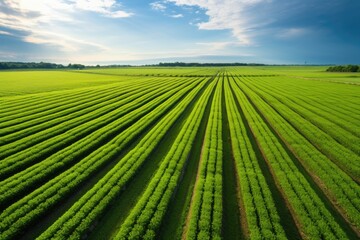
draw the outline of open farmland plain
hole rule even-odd
[[[360,73],[325,73],[326,67],[263,67],[188,68],[105,68],[74,71],[0,71],[0,239],[240,239],[360,239]]]

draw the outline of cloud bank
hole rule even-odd
[[[254,34],[253,30],[257,28],[261,25],[267,24],[268,21],[263,21],[251,16],[252,11],[251,9],[261,4],[268,4],[270,0],[167,0],[167,2],[171,2],[178,6],[188,6],[197,7],[205,11],[205,14],[209,17],[208,21],[203,21],[197,24],[198,28],[204,30],[231,30],[233,36],[237,39],[240,44],[247,45],[253,44],[252,37]]]
[[[104,50],[108,48],[102,45],[70,35],[67,31],[61,28],[58,23],[68,24],[70,27],[75,28],[80,25],[80,20],[76,17],[82,13],[93,13],[108,18],[126,18],[131,17],[133,13],[121,10],[121,5],[114,0],[63,0],[55,1],[39,0],[35,1],[31,0],[0,0],[0,34],[6,34],[21,39],[22,41],[34,44],[43,44],[57,47],[64,52],[69,52],[80,51],[90,47],[99,50]]]

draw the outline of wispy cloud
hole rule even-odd
[[[167,2],[171,2],[178,6],[184,7],[193,6],[203,10],[209,18],[207,21],[202,21],[196,24],[200,30],[230,30],[235,38],[237,39],[238,43],[246,46],[255,44],[253,39],[256,34],[258,34],[257,30],[265,25],[269,24],[272,21],[256,12],[256,8],[260,6],[264,8],[264,5],[269,4],[273,1],[269,0],[203,0],[199,1],[191,0],[167,0]]]
[[[68,32],[62,28],[62,25],[57,23],[65,23],[74,28],[81,25],[77,17],[82,12],[93,12],[105,17],[114,18],[124,18],[132,16],[132,12],[128,12],[118,9],[122,6],[114,0],[65,0],[55,1],[39,0],[35,1],[29,0],[0,0],[1,7],[0,16],[0,27],[13,31],[2,31],[2,34],[13,35],[18,37],[25,42],[36,44],[41,44],[56,47],[61,51],[66,52],[74,52],[90,48],[102,51],[108,48],[102,45],[88,40],[80,36],[70,36]]]
[[[152,9],[156,11],[162,12],[164,16],[170,17],[173,18],[183,18],[184,16],[184,15],[180,13],[176,13],[176,11],[172,10],[171,12],[169,7],[168,9],[168,4],[170,3],[166,0],[161,0],[163,1],[159,1],[153,2],[149,4],[151,8]]]
[[[49,31],[37,31],[27,36],[25,36],[23,40],[30,43],[41,44],[46,44],[56,46],[60,46],[63,51],[70,52],[78,51],[78,50],[86,48],[91,48],[103,51],[108,49],[108,48],[102,45],[84,40],[75,38],[62,34],[56,33]]]
[[[166,6],[165,4],[159,1],[154,2],[150,3],[151,8],[154,10],[161,11],[165,11],[167,7]]]
[[[184,57],[191,56],[214,55],[224,56],[229,55],[239,56],[253,54],[257,57],[243,58],[256,63],[268,58],[269,64],[273,58],[290,62],[297,59],[315,62],[323,54],[325,63],[336,62],[340,59],[360,59],[358,40],[360,35],[359,28],[351,27],[358,17],[360,1],[346,0],[229,0],[153,0],[147,1],[99,0],[0,0],[0,55],[1,59],[35,60],[58,59],[64,62],[84,62],[93,61],[146,59],[180,56]],[[329,60],[328,56],[333,56],[334,61]]]
[[[184,17],[183,14],[173,14],[175,15],[170,15],[170,17],[175,18],[180,18]]]
[[[2,35],[15,36],[11,33],[6,31],[1,31],[0,29],[0,35]]]
[[[133,15],[133,13],[124,11],[122,10],[118,10],[116,9],[122,6],[119,4],[114,0],[72,0],[74,4],[74,6],[78,9],[99,13],[107,17],[118,18],[124,18],[129,17]]]
[[[208,30],[225,30],[227,29],[232,31],[234,37],[236,37],[239,43],[243,45],[248,45],[253,43],[251,38],[254,33],[251,29],[256,28],[260,22],[255,21],[253,17],[249,16],[248,10],[257,5],[262,4],[266,4],[270,0],[203,0],[199,1],[191,0],[168,0],[168,2],[172,2],[179,6],[196,6],[205,11],[205,14],[209,16],[208,21],[204,21],[197,24],[199,29]]]
[[[281,30],[279,34],[277,34],[277,37],[285,39],[297,38],[308,34],[311,33],[311,30],[307,28],[289,28],[287,29]]]

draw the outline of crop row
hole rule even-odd
[[[0,109],[0,120],[3,116],[8,117],[8,113],[19,113],[19,110],[23,109],[27,111],[33,109],[35,113],[40,112],[36,109],[37,105],[40,109],[41,108],[47,105],[48,102],[55,102],[59,103],[51,107],[61,106],[61,100],[67,101],[72,99],[74,96],[78,96],[85,95],[92,92],[96,92],[101,93],[102,90],[110,89],[117,86],[124,86],[122,87],[130,86],[139,82],[144,82],[148,79],[140,78],[133,78],[129,77],[124,82],[124,78],[121,78],[116,81],[106,82],[102,85],[90,86],[71,89],[67,89],[58,91],[52,91],[32,94],[28,94],[16,96],[8,97],[1,98],[4,104],[2,109]]]
[[[112,99],[115,99],[122,95],[115,91],[110,90],[104,94],[89,96],[84,100],[79,99],[75,96],[70,106],[65,105],[65,110],[60,110],[53,113],[45,111],[37,114],[29,113],[24,117],[19,117],[3,123],[2,125],[7,125],[2,129],[0,129],[0,143],[3,145],[21,138],[29,131],[28,135],[30,135],[50,126],[56,125],[56,120],[59,119],[59,123],[77,116],[76,114],[81,111],[86,113],[88,108],[94,107],[97,105]]]
[[[108,124],[90,134],[85,136],[73,144],[63,149],[37,164],[35,164],[21,172],[20,171],[12,176],[1,182],[0,193],[0,205],[3,205],[8,202],[16,196],[21,196],[24,192],[28,191],[30,187],[45,181],[55,174],[66,169],[76,163],[82,157],[90,153],[95,149],[106,143],[107,140],[112,138],[121,132],[121,130],[133,123],[138,119],[146,114],[170,97],[183,86],[181,85],[179,89],[174,86],[174,89],[147,103],[142,105],[142,100],[140,97],[137,101],[141,101],[138,105],[136,101],[132,103],[137,109],[119,118],[111,118]],[[185,88],[186,91],[197,82],[195,82]],[[99,118],[98,121],[104,121],[107,119]],[[141,97],[144,98],[149,98],[148,94]],[[125,109],[119,108],[120,112]]]
[[[126,88],[136,83],[129,82],[127,83],[119,83],[107,84],[103,86],[89,87],[61,91],[41,93],[42,94],[31,94],[23,96],[19,96],[18,99],[11,98],[11,100],[4,100],[4,107],[0,113],[0,120],[8,119],[9,120],[19,118],[25,116],[30,114],[28,113],[36,114],[40,113],[44,111],[51,111],[54,109],[61,107],[63,103],[67,104],[73,102],[74,96],[75,96],[81,99],[89,95],[96,94],[101,94],[104,90],[105,92],[118,87],[122,88],[122,87]]]
[[[66,101],[59,99],[52,101],[48,101],[44,107],[40,107],[36,101],[34,104],[35,109],[31,108],[27,110],[24,109],[18,110],[13,113],[9,112],[7,117],[10,120],[1,122],[0,136],[1,136],[42,123],[46,122],[53,119],[70,114],[102,102],[105,102],[111,99],[128,96],[136,90],[142,89],[153,86],[157,81],[147,81],[141,84],[123,85],[120,84],[114,85],[110,88],[105,88],[99,92],[94,90],[89,92],[85,90],[82,91],[88,94],[79,96],[79,94],[75,94],[72,99]],[[164,84],[168,83],[164,80]]]
[[[72,135],[76,135],[77,128],[83,129],[82,124],[95,121],[95,125],[91,124],[92,128],[88,128],[88,132],[95,127],[99,128],[107,123],[105,119],[111,116],[116,115],[115,119],[127,113],[136,108],[133,103],[139,103],[139,97],[144,103],[162,94],[161,91],[165,91],[168,89],[168,85],[161,85],[157,87],[155,86],[144,89],[140,88],[130,93],[108,101],[74,113],[70,116],[66,116],[54,119],[38,126],[32,129],[26,129],[23,131],[12,134],[17,138],[21,137],[21,139],[4,146],[0,147],[1,152],[0,157],[4,158],[14,153],[21,154],[20,150],[27,149],[26,151],[31,151],[30,147],[46,139],[48,142],[51,137],[61,138],[61,134],[71,130]],[[12,140],[12,135],[3,137],[2,141],[4,143]],[[102,117],[104,121],[97,121],[97,117]],[[38,145],[38,148],[45,149],[45,147]],[[179,86],[179,84],[173,83],[174,87]],[[149,97],[144,97],[145,94]],[[122,112],[118,110],[121,108]],[[181,84],[187,84],[185,82]]]
[[[169,77],[128,79],[101,86],[2,98],[5,107],[0,110],[0,239],[9,240],[32,236],[32,226],[44,229],[43,222],[48,226],[37,239],[85,239],[95,230],[98,237],[104,230],[115,239],[165,239],[176,228],[178,237],[182,230],[182,239],[217,239],[233,237],[229,229],[240,228],[244,238],[255,239],[287,239],[295,229],[286,229],[295,226],[303,239],[356,239],[360,230],[360,155],[358,122],[360,109],[356,104],[356,92],[351,86],[298,79],[294,77],[244,74],[237,68],[230,68],[214,77],[174,78]],[[241,221],[241,225],[223,226],[228,215]],[[193,159],[199,167],[186,174]],[[236,181],[222,190],[228,179]],[[190,155],[192,151],[200,155],[199,160]],[[115,205],[127,207],[124,214]],[[155,169],[150,176],[148,163]],[[102,218],[109,215],[109,221],[102,223]],[[224,139],[231,145],[223,149]],[[231,203],[231,207],[223,207],[224,203]],[[286,224],[290,214],[294,218]],[[240,216],[234,210],[239,206]],[[162,232],[168,223],[171,227]],[[140,179],[145,174],[149,180]],[[200,130],[203,137],[197,139]],[[197,140],[202,147],[194,145]]]
[[[316,239],[343,239],[348,238],[346,234],[326,207],[324,203],[317,194],[305,177],[299,170],[275,134],[271,130],[251,104],[246,96],[236,84],[235,81],[231,81],[231,86],[234,90],[236,98],[238,99],[251,130],[256,137],[257,143],[261,149],[264,156],[273,174],[274,178],[280,187],[283,194],[296,218],[305,238]]]
[[[141,92],[121,101],[106,106],[102,109],[98,109],[95,113],[90,113],[59,125],[29,137],[30,138],[25,138],[3,147],[2,150],[7,153],[9,152],[20,151],[0,161],[0,176],[19,171],[32,164],[37,163],[39,159],[44,159],[44,156],[47,156],[70,145],[79,140],[83,141],[90,133],[94,132],[99,133],[102,127],[106,127],[104,131],[106,132],[108,128],[107,125],[110,124],[114,125],[114,129],[119,129],[114,123],[114,121],[132,111],[139,112],[138,108],[155,98],[159,96],[164,97],[163,93],[167,91],[167,85],[152,92],[151,88],[148,93]],[[139,114],[145,113],[151,110],[149,107]],[[35,144],[40,140],[47,140],[37,144]],[[74,128],[68,129],[68,128],[70,124]],[[93,115],[99,116],[94,119]],[[64,127],[67,131],[63,132]],[[54,135],[55,131],[58,135]],[[19,150],[24,149],[23,152]],[[113,111],[108,111],[109,109]]]
[[[281,103],[277,99],[266,93],[257,88],[256,89],[251,86],[243,80],[242,83],[247,85],[251,89],[256,92],[276,109],[278,113],[282,116],[304,136],[315,146],[329,158],[341,168],[350,174],[354,179],[359,178],[360,174],[360,156],[345,147],[331,137],[328,133],[323,131],[306,119],[287,106],[290,103],[285,104]]]
[[[115,88],[110,92],[106,92],[104,96],[100,95],[96,95],[91,98],[89,97],[86,103],[81,104],[75,96],[73,101],[76,106],[56,113],[57,114],[44,114],[44,116],[39,118],[36,117],[33,119],[14,126],[7,127],[3,132],[4,136],[0,137],[1,146],[29,136],[33,139],[40,140],[35,134],[41,131],[51,129],[54,135],[60,134],[59,130],[63,132],[74,127],[71,123],[75,122],[80,125],[81,121],[77,121],[77,117],[82,117],[79,119],[84,119],[83,115],[88,114],[93,119],[99,116],[95,113],[100,113],[100,109],[105,107],[106,111],[101,113],[102,115],[119,107],[128,101],[127,98],[134,99],[134,95],[143,96],[141,95],[157,88],[153,85],[145,85],[144,88],[139,88],[139,86],[125,89],[120,89]],[[56,129],[52,128],[52,127],[60,124],[66,121],[66,125]],[[1,158],[6,150],[2,149]],[[21,144],[13,143],[17,146]],[[32,115],[28,115],[27,117],[32,117]],[[88,121],[92,119],[91,118],[86,120]],[[44,135],[42,132],[40,136]],[[161,87],[160,83],[158,87]]]
[[[349,125],[349,121],[340,120],[340,125],[335,125],[334,123],[337,119],[334,113],[328,113],[326,118],[321,116],[327,114],[323,111],[321,106],[312,107],[312,103],[306,103],[301,100],[296,101],[296,97],[295,99],[282,91],[276,91],[272,86],[268,86],[264,87],[264,84],[257,84],[252,81],[252,86],[256,87],[256,91],[258,91],[260,95],[264,95],[259,92],[267,93],[263,97],[272,96],[269,98],[278,100],[281,104],[285,105],[318,127],[324,132],[330,135],[337,141],[346,147],[358,154],[360,153],[360,140],[358,136],[353,135],[352,131],[346,130],[346,126]]]
[[[126,219],[117,233],[114,239],[136,239],[140,238],[149,239],[154,239],[167,209],[168,204],[178,185],[182,174],[197,132],[199,127],[212,91],[217,81],[213,81],[208,87],[194,107],[175,140],[171,148],[167,154],[144,192]]]
[[[100,217],[104,211],[111,203],[115,196],[117,196],[126,185],[129,180],[136,174],[149,155],[156,147],[176,120],[185,110],[204,86],[205,81],[193,89],[188,95],[156,124],[141,140],[134,149],[133,149],[125,156],[90,190],[80,199],[45,232],[38,239],[48,239],[52,238],[67,239],[81,238],[82,235],[96,219]]]
[[[222,103],[223,79],[220,79],[215,92],[210,111],[209,119],[206,130],[201,157],[199,164],[199,168],[189,212],[189,221],[184,234],[187,239],[221,239],[222,225],[222,212],[223,208],[222,203],[222,159],[223,155],[222,138]]]
[[[303,136],[282,117],[263,100],[248,88],[241,84],[243,90],[247,93],[249,97],[263,114],[270,124],[285,141],[299,159],[307,171],[312,174],[313,178],[317,180],[318,184],[323,190],[335,203],[335,205],[339,207],[345,211],[346,215],[354,225],[360,228],[360,186],[345,173],[341,170],[324,155],[318,150]]]
[[[179,100],[197,84],[194,83],[178,91],[169,91],[167,95],[172,96],[167,99],[164,97],[159,106],[148,114],[144,116],[139,120],[120,134],[107,143],[103,145],[77,163],[72,167],[54,178],[17,202],[13,204],[2,212],[0,216],[0,239],[11,239],[37,219],[47,213],[52,208],[58,204],[88,179],[93,173],[97,171],[116,156],[126,146],[143,131],[163,115]],[[139,109],[139,112],[143,111],[150,106],[145,105]],[[129,117],[128,121],[133,122],[133,120]]]
[[[302,97],[299,99],[306,101],[316,104],[318,106],[326,107],[329,111],[331,113],[350,122],[354,120],[360,121],[358,104],[351,102],[355,100],[353,97],[356,93],[353,88],[347,89],[349,88],[344,89],[341,85],[335,84],[325,84],[317,82],[311,81],[300,81],[296,79],[288,78],[272,78],[270,82],[265,79],[261,79],[262,83],[267,83],[267,85],[277,87],[282,90],[286,89],[286,93],[294,97]]]
[[[264,81],[259,82],[254,79],[251,79],[252,84],[255,86],[261,87],[269,93],[276,93],[276,97],[277,96],[288,99],[302,107],[328,120],[353,134],[358,137],[360,137],[360,128],[354,128],[353,126],[359,124],[359,120],[353,118],[354,114],[351,112],[347,112],[343,113],[339,111],[344,108],[340,105],[338,108],[334,108],[334,104],[329,105],[322,102],[316,101],[314,97],[310,98],[303,93],[302,91],[298,91],[296,95],[289,93],[289,89],[293,88],[297,90],[297,86],[291,85],[287,85],[286,89],[282,86],[274,81],[270,82]],[[327,98],[325,94],[321,95],[321,99]]]
[[[88,103],[88,101],[97,97],[101,99],[105,98],[110,94],[115,95],[113,96],[120,95],[126,93],[126,88],[124,93],[118,90],[122,89],[120,85],[110,88],[102,89],[102,91],[97,90],[89,91],[83,90],[83,92],[78,93],[74,95],[71,99],[64,100],[60,99],[52,100],[48,100],[46,105],[42,106],[37,102],[33,102],[31,108],[27,108],[17,109],[13,111],[9,110],[7,116],[2,119],[0,126],[0,136],[13,132],[18,129],[12,130],[16,125],[21,125],[16,127],[19,129],[22,129],[29,125],[31,126],[29,121],[32,120],[32,123],[35,119],[40,123],[44,122],[48,119],[51,119],[50,116],[54,118],[63,115],[62,111],[70,112],[74,109],[79,105],[81,106]],[[25,126],[21,128],[22,124]]]
[[[36,107],[42,108],[47,105],[48,102],[60,102],[61,98],[65,101],[71,100],[74,95],[81,97],[82,96],[94,92],[100,93],[102,90],[106,90],[112,87],[108,85],[103,86],[91,87],[77,89],[73,89],[65,91],[48,92],[37,94],[31,94],[16,96],[9,98],[10,99],[5,98],[1,98],[2,103],[2,107],[0,110],[0,120],[4,119],[9,117],[8,113],[13,114],[20,114],[20,116],[24,115],[19,112],[22,108],[26,112],[32,109],[35,113],[39,112]],[[56,105],[51,107],[57,107],[61,104]]]
[[[229,84],[228,79],[224,83],[224,87],[226,107],[226,111],[228,118],[231,140],[233,156],[235,161],[237,174],[239,179],[240,190],[245,212],[248,230],[250,239],[287,239],[283,228],[280,223],[280,218],[278,213],[269,187],[262,172],[254,151],[250,140],[247,134],[246,127],[239,112],[231,90]]]

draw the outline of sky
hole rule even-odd
[[[360,64],[360,0],[157,0],[118,0],[0,0],[0,61],[22,61],[95,64],[146,64],[177,61],[192,62],[237,62],[279,64]]]

